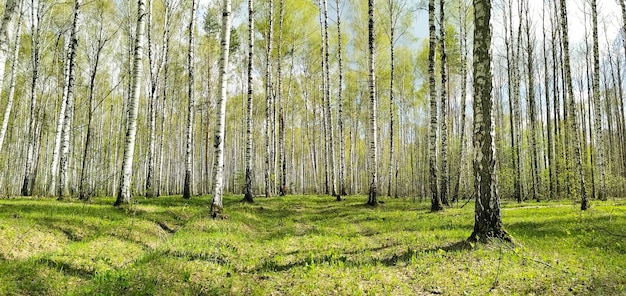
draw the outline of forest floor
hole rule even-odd
[[[473,229],[473,202],[462,208],[450,208],[440,213],[429,213],[429,204],[407,199],[383,199],[385,203],[373,208],[365,206],[366,197],[350,197],[338,203],[330,196],[290,196],[282,198],[257,198],[254,204],[240,204],[241,196],[225,196],[226,219],[212,220],[208,216],[210,198],[198,196],[188,201],[176,196],[151,199],[138,198],[131,207],[113,208],[113,198],[96,198],[91,203],[21,198],[0,200],[0,295],[284,295],[422,295],[547,294],[626,295],[626,201],[593,202],[590,210],[583,212],[571,201],[549,202],[505,203],[502,214],[505,227],[514,238],[514,244],[497,241],[476,245],[463,243]]]

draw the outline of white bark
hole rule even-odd
[[[136,134],[140,92],[140,84],[142,69],[143,45],[146,13],[145,12],[146,4],[145,0],[138,0],[138,19],[133,54],[133,65],[131,81],[131,93],[129,106],[127,130],[125,138],[124,151],[124,157],[123,157],[118,196],[115,205],[118,205],[130,203],[131,197],[130,187],[133,173],[132,167]]]
[[[223,205],[222,200],[224,164],[224,148],[225,122],[227,94],[227,76],[226,72],[228,67],[230,34],[231,26],[231,0],[224,0],[223,5],[221,41],[221,50],[219,74],[219,85],[220,95],[218,98],[216,112],[217,123],[215,131],[214,143],[215,151],[215,162],[213,181],[213,199],[211,207],[211,216],[215,218],[222,213]]]
[[[194,49],[195,43],[194,39],[195,29],[195,15],[197,7],[197,0],[192,0],[191,17],[189,27],[188,74],[189,72],[188,99],[188,112],[187,125],[186,146],[185,177],[184,181],[183,198],[190,198],[192,194],[192,187],[193,181],[192,174],[193,162],[192,164],[193,150],[193,131],[195,99],[195,89],[194,91],[195,78],[194,73],[195,69],[194,64],[195,54]]]
[[[80,7],[80,0],[75,0],[74,15],[69,45],[68,43],[67,71],[66,84],[64,87],[64,93],[67,109],[64,113],[63,127],[61,136],[60,167],[59,185],[57,195],[60,198],[67,196],[69,196],[68,168],[69,156],[69,150],[74,100],[76,53],[78,44],[77,33],[77,28],[80,15],[79,11]]]
[[[19,13],[19,17],[16,23],[15,36],[15,40],[12,55],[11,74],[10,86],[7,103],[5,110],[3,119],[2,124],[0,128],[0,154],[2,150],[4,140],[8,126],[9,118],[10,117],[15,96],[16,77],[17,71],[17,66],[19,54],[19,47],[21,30],[22,10],[22,1],[21,1],[18,9]],[[0,34],[0,38],[2,38],[4,34]]]

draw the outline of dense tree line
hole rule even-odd
[[[585,209],[589,198],[604,199],[623,195],[626,190],[626,126],[623,73],[626,44],[625,6],[621,0],[622,18],[608,19],[597,0],[574,0],[583,11],[585,36],[573,42],[571,1],[499,0],[495,1],[431,0],[420,3],[404,0],[338,0],[189,1],[173,0],[109,1],[6,0],[0,25],[0,73],[2,120],[0,132],[0,195],[45,195],[67,197],[118,196],[118,203],[129,203],[131,196],[185,195],[213,194],[215,211],[221,212],[221,192],[243,194],[250,203],[257,196],[316,193],[334,195],[369,194],[368,204],[376,204],[378,195],[432,199],[434,211],[466,198],[507,198],[519,200],[573,198]],[[485,187],[474,180],[486,180],[475,173],[488,167],[494,183]],[[428,17],[428,28],[415,29],[416,19]],[[494,25],[486,45],[481,41],[490,20]],[[477,46],[488,46],[490,65],[480,64],[487,55]],[[428,30],[428,38],[421,41],[414,34]],[[489,68],[491,82],[482,81]],[[493,145],[493,158],[484,159]],[[483,123],[494,131],[478,128]]]

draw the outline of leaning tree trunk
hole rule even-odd
[[[588,203],[585,182],[585,177],[583,172],[581,154],[581,144],[579,138],[577,114],[576,111],[573,89],[570,64],[569,45],[567,14],[567,9],[566,0],[561,0],[561,25],[563,37],[564,65],[565,76],[567,87],[567,95],[569,98],[569,121],[570,131],[574,147],[574,153],[576,169],[579,180],[579,192],[581,196],[581,210],[586,210],[588,207]]]
[[[375,85],[375,29],[374,10],[375,0],[368,0],[368,17],[369,15],[368,30],[369,53],[368,57],[369,63],[369,85],[370,107],[370,145],[369,149],[370,159],[369,185],[370,185],[367,205],[374,206],[378,205],[377,204],[378,185],[377,187],[378,172],[377,129],[377,105]]]
[[[495,167],[496,160],[495,147],[495,125],[493,113],[491,58],[491,29],[490,25],[491,11],[491,0],[474,0],[475,17],[474,48],[474,92],[475,96],[474,103],[474,158],[473,162],[474,170],[476,200],[475,207],[475,221],[474,230],[468,240],[473,241],[485,241],[489,238],[495,238],[510,239],[502,225],[500,209],[500,201],[497,190],[497,177]]]
[[[17,75],[17,64],[19,60],[19,55],[21,28],[22,19],[23,15],[22,10],[23,1],[21,1],[18,9],[19,15],[16,25],[15,34],[15,40],[12,55],[11,74],[10,79],[10,85],[7,103],[5,110],[3,119],[2,124],[0,128],[0,154],[2,151],[3,144],[8,126],[9,118],[11,114],[13,104],[15,96],[16,79]],[[4,36],[5,33],[0,32],[0,36]],[[0,31],[4,30],[0,28]],[[0,67],[4,67],[1,64]]]
[[[194,74],[195,68],[194,64],[195,54],[194,48],[195,44],[194,36],[195,34],[195,16],[197,8],[197,0],[192,0],[191,7],[191,13],[189,26],[188,61],[188,73],[189,77],[188,86],[188,111],[187,126],[186,145],[185,172],[183,190],[183,198],[187,199],[191,198],[193,180],[192,176],[193,162],[193,130],[194,118],[195,96],[195,90],[194,86],[195,82],[195,78]]]
[[[437,146],[437,99],[436,95],[435,66],[435,52],[436,48],[435,25],[435,0],[429,0],[428,10],[429,18],[429,63],[428,67],[429,77],[430,105],[430,124],[429,147],[429,178],[431,198],[431,211],[439,211],[443,209],[443,206],[439,194],[437,171],[437,156],[436,152]]]
[[[446,37],[445,16],[445,0],[440,0],[440,34],[441,64],[441,107],[440,105],[441,110],[440,114],[441,120],[441,172],[440,195],[441,200],[444,205],[449,205],[448,196],[448,161],[447,157],[448,147],[448,138],[447,115],[448,102],[447,87],[447,56],[445,42]]]
[[[604,151],[603,147],[604,143],[603,139],[601,111],[600,102],[600,82],[599,84],[600,67],[598,38],[597,0],[592,0],[591,3],[592,12],[593,48],[593,72],[592,79],[594,112],[595,122],[596,145],[597,153],[594,159],[597,165],[600,176],[600,181],[598,193],[598,198],[602,200],[606,199],[606,189],[604,160]]]
[[[143,45],[144,34],[146,13],[145,12],[146,0],[138,0],[138,17],[136,35],[134,42],[133,57],[133,66],[131,80],[131,94],[128,109],[127,129],[124,146],[124,156],[122,162],[122,166],[118,193],[114,206],[118,206],[124,204],[129,204],[131,201],[131,184],[133,172],[133,161],[137,127],[137,121],[141,86],[140,84],[142,69]]]
[[[254,45],[254,17],[253,0],[248,0],[248,11],[249,17],[248,21],[249,25],[248,36],[248,54],[247,77],[247,91],[246,128],[245,171],[245,176],[244,197],[243,202],[253,203],[254,199],[254,195],[252,189],[252,116],[253,88],[253,77],[252,73],[253,69]]]
[[[224,0],[223,5],[221,41],[221,50],[219,74],[219,85],[220,95],[217,100],[216,117],[217,121],[214,139],[215,155],[213,183],[213,198],[210,213],[213,218],[219,217],[223,210],[222,196],[223,190],[224,156],[225,117],[226,113],[227,87],[227,73],[229,54],[229,47],[231,24],[231,0]]]
[[[80,15],[80,0],[75,0],[74,16],[68,51],[67,63],[70,65],[68,67],[65,90],[66,88],[66,106],[65,119],[63,120],[62,141],[60,159],[59,181],[58,188],[57,197],[61,199],[70,195],[69,188],[69,178],[68,173],[69,161],[70,137],[72,125],[74,102],[75,74],[76,58],[76,53],[78,45],[77,28]]]

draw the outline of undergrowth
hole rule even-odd
[[[282,198],[257,198],[254,204],[239,203],[241,196],[225,196],[226,220],[212,220],[209,215],[210,198],[202,197],[185,200],[176,196],[151,199],[140,198],[130,207],[112,208],[113,198],[98,198],[88,204],[72,201],[61,202],[51,199],[0,199],[0,295],[248,295],[288,294],[307,295],[424,295],[495,294],[613,295],[626,293],[626,204],[620,201],[594,202],[590,211],[582,212],[571,202],[511,203],[503,204],[502,215],[505,226],[515,239],[513,244],[497,241],[476,245],[464,242],[471,232],[473,223],[473,204],[430,214],[428,204],[406,199],[384,199],[385,203],[375,208],[364,206],[366,197],[348,197],[340,203],[330,196],[290,196]]]

